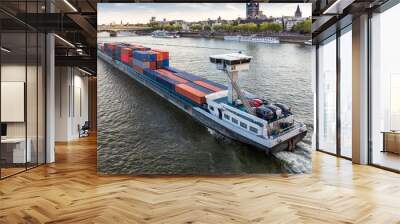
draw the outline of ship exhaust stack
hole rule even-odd
[[[250,105],[247,99],[238,84],[238,76],[240,71],[245,71],[249,70],[249,65],[251,61],[252,57],[243,54],[240,52],[238,53],[232,53],[228,54],[214,55],[210,56],[210,63],[216,64],[216,68],[225,72],[229,80],[228,87],[228,102],[231,104],[235,104],[239,98],[243,104],[248,112],[252,114],[256,114],[254,110]]]

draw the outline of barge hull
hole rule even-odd
[[[257,142],[240,134],[235,132],[200,112],[201,108],[197,107],[192,104],[181,99],[176,96],[169,91],[165,89],[160,86],[155,85],[153,81],[146,77],[146,75],[137,72],[133,70],[129,70],[127,65],[125,65],[98,51],[98,57],[120,71],[126,74],[133,79],[150,89],[157,94],[170,102],[188,114],[201,124],[229,138],[255,147],[260,150],[264,151],[268,153],[279,151],[290,150],[300,141],[303,139],[307,132],[307,131],[300,132],[291,138],[280,143],[273,147],[268,147]]]

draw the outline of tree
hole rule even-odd
[[[211,26],[207,24],[203,26],[203,30],[210,31],[211,30]]]
[[[282,32],[283,29],[282,24],[278,23],[271,23],[269,26],[269,30],[276,32]]]
[[[191,24],[190,26],[190,30],[198,31],[202,29],[202,25],[200,24]]]
[[[253,23],[247,23],[243,24],[239,24],[238,26],[238,30],[241,31],[249,32],[253,32],[257,31],[258,27],[257,28],[257,24]]]
[[[282,24],[278,23],[269,23],[265,22],[261,24],[260,24],[258,29],[260,30],[258,31],[266,31],[281,32],[283,29]]]
[[[312,22],[311,19],[306,19],[306,20],[296,24],[296,25],[293,26],[292,31],[298,32],[300,33],[307,34],[311,32],[311,26]]]

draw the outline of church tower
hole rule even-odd
[[[301,18],[302,17],[302,13],[298,4],[295,14],[295,18]]]
[[[246,18],[249,19],[256,19],[259,14],[259,3],[258,3],[251,2],[246,4]]]

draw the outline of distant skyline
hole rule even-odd
[[[168,20],[184,20],[188,22],[192,22],[206,20],[209,18],[214,20],[221,16],[222,19],[233,20],[239,17],[244,18],[246,17],[246,3],[98,3],[98,24],[108,24],[114,22],[119,24],[122,20],[124,24],[128,22],[132,24],[139,23],[148,23],[152,16],[155,16],[157,21],[160,21],[165,18]],[[268,17],[293,16],[298,4],[302,12],[302,17],[307,17],[311,16],[311,3],[260,3],[260,10]]]

